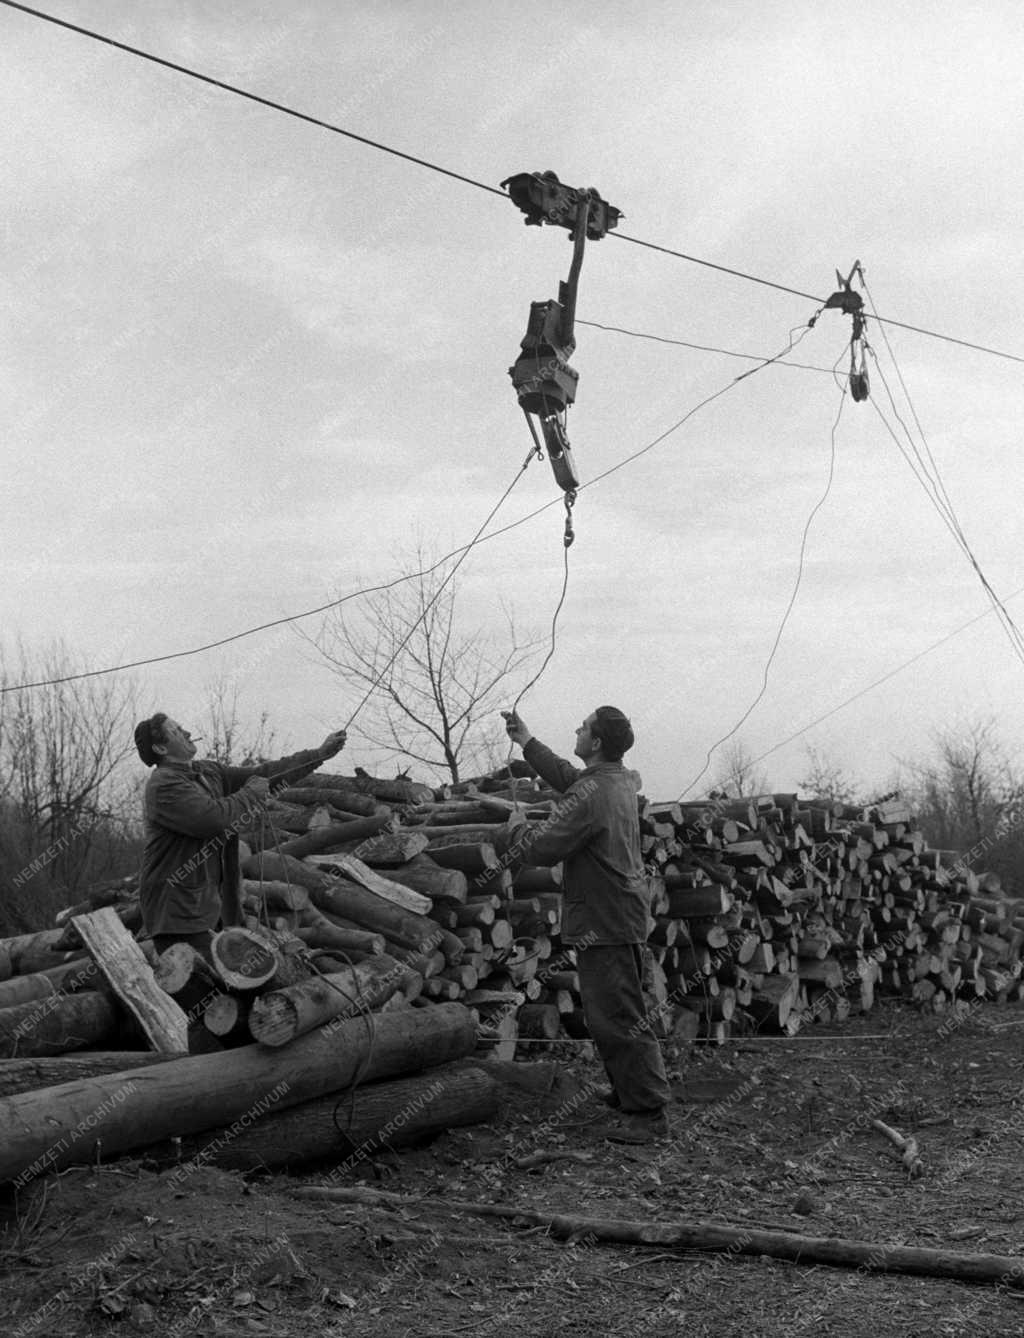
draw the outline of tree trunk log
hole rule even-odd
[[[427,854],[419,854],[405,864],[390,870],[389,875],[393,880],[423,894],[435,902],[447,902],[462,904],[466,903],[468,891],[468,880],[465,873],[456,868],[443,868]]]
[[[724,887],[716,884],[709,884],[691,888],[683,887],[668,890],[668,915],[674,918],[701,918],[712,917],[728,912],[732,903],[732,897]]]
[[[72,1082],[40,1092],[25,1092],[0,1100],[0,1126],[6,1133],[0,1148],[0,1182],[25,1183],[39,1173],[87,1159],[94,1140],[101,1140],[105,1158],[173,1136],[185,1136],[243,1121],[250,1123],[271,1108],[284,1109],[348,1087],[357,1075],[361,1082],[415,1071],[466,1056],[477,1042],[472,1016],[461,1004],[447,1003],[419,1009],[405,1008],[375,1016],[372,1045],[362,1017],[315,1031],[276,1051],[254,1044],[212,1055],[186,1056],[169,1063]],[[81,1140],[81,1129],[89,1129],[87,1140]]]
[[[268,984],[277,973],[280,965],[278,955],[273,945],[255,931],[236,926],[221,931],[213,936],[210,950],[215,974],[229,990],[255,991]]]
[[[359,885],[406,911],[418,915],[427,915],[433,906],[430,898],[376,872],[353,854],[323,856],[319,863],[349,881]]]
[[[249,1029],[253,1039],[265,1045],[276,1047],[286,1044],[331,1019],[372,1011],[397,991],[405,988],[411,974],[407,966],[386,955],[369,958],[343,971],[310,979],[286,989],[268,992],[254,1001],[249,1019]]]
[[[82,989],[97,989],[105,983],[94,961],[89,957],[43,971],[21,976],[14,976],[0,983],[0,1009],[38,999],[48,998],[56,994],[70,994]]]
[[[450,838],[453,843],[446,844],[441,840],[431,843],[426,853],[437,864],[444,868],[458,870],[468,875],[478,875],[501,868],[497,852],[493,844],[486,842],[463,843],[454,838]]]
[[[799,978],[795,975],[765,975],[759,989],[753,991],[748,1010],[759,1024],[780,1031],[784,1029],[790,1014],[796,1004],[799,991]]]
[[[221,988],[221,983],[217,978],[209,962],[188,943],[177,942],[170,945],[158,958],[154,973],[158,985],[167,993],[179,999],[186,998],[181,1007],[190,1008],[202,994]]]
[[[301,786],[289,787],[277,792],[277,797],[286,802],[309,806],[327,804],[336,809],[356,816],[367,817],[376,816],[380,807],[376,799],[369,795],[338,787],[311,783],[315,779],[323,780],[328,778],[317,778],[311,777]]]
[[[310,904],[308,891],[303,887],[284,881],[245,878],[243,882],[243,894],[254,896],[263,902],[270,910],[287,912],[305,910]]]
[[[138,945],[112,908],[106,907],[74,918],[71,923],[82,938],[114,993],[135,1020],[155,1051],[163,1053],[188,1052],[187,1022],[184,1013],[177,1003],[159,988],[149,964]]]
[[[549,867],[524,867],[514,874],[514,886],[517,896],[529,895],[540,892],[551,892],[560,893],[562,889],[562,868],[561,864]]]
[[[321,874],[323,885],[312,893],[313,904],[322,912],[349,919],[375,933],[380,933],[407,948],[421,950],[428,944],[432,947],[440,941],[441,929],[425,917],[405,911],[364,888],[341,879],[333,879]]]
[[[120,1024],[119,1014],[113,1002],[106,992],[92,990],[72,995],[58,995],[13,1006],[0,1011],[0,1058],[58,1055],[73,1050],[107,1045],[116,1038]]]
[[[385,951],[385,940],[383,935],[356,929],[346,929],[335,924],[319,911],[315,920],[310,919],[295,931],[297,936],[309,946],[326,950],[337,949],[342,953],[355,951],[377,956]]]
[[[207,1005],[203,1013],[203,1025],[210,1034],[225,1041],[233,1037],[249,1040],[247,1024],[249,1013],[249,996],[230,994],[217,994]]]
[[[183,1145],[183,1153],[225,1168],[244,1171],[265,1167],[292,1166],[329,1157],[347,1166],[357,1166],[383,1149],[409,1145],[446,1129],[485,1122],[497,1115],[501,1086],[481,1066],[443,1065],[424,1075],[362,1085],[339,1105],[337,1094],[307,1102],[288,1110],[273,1112],[230,1139],[225,1131],[213,1131],[199,1138],[189,1138]],[[204,1155],[207,1146],[216,1149],[210,1157]]]
[[[151,1066],[159,1062],[171,1062],[181,1057],[177,1055],[158,1055],[150,1051],[100,1051],[77,1054],[64,1054],[51,1057],[11,1058],[0,1060],[0,1097],[56,1086],[81,1078],[91,1077]]]
[[[417,831],[403,828],[397,831],[382,834],[363,842],[358,856],[364,863],[374,868],[385,868],[389,871],[406,864],[421,854],[429,843],[429,838]]]
[[[0,952],[9,958],[13,974],[25,974],[21,962],[23,954],[40,952],[54,952],[58,950],[56,946],[63,938],[65,932],[64,928],[56,928],[0,939]]]
[[[72,964],[81,964],[93,960],[84,949],[68,952],[51,951],[43,947],[27,947],[19,952],[16,959],[12,959],[16,974],[27,975],[35,974]]]
[[[381,814],[375,817],[359,818],[347,823],[341,823],[319,828],[293,840],[282,843],[278,846],[278,852],[300,859],[314,853],[327,851],[330,847],[344,844],[349,841],[364,839],[394,828],[397,820],[390,814]]]

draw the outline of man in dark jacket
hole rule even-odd
[[[515,713],[505,714],[508,735],[523,748],[524,758],[548,784],[564,794],[551,815],[516,846],[516,855],[525,863],[548,865],[563,862],[562,941],[575,947],[582,1000],[587,1022],[613,1086],[606,1102],[622,1112],[612,1137],[643,1143],[668,1134],[667,1103],[671,1099],[659,1046],[646,1023],[642,987],[642,950],[647,938],[650,896],[642,862],[635,774],[623,766],[622,757],[635,741],[629,719],[618,709],[604,705],[587,717],[577,731],[574,753],[585,765],[581,771],[536,740]]]
[[[162,712],[138,723],[134,736],[140,759],[154,770],[145,787],[144,806],[146,842],[140,878],[140,900],[144,925],[159,952],[177,940],[188,942],[205,956],[218,923],[228,926],[242,923],[239,837],[256,821],[274,782],[279,785],[296,782],[341,750],[347,737],[343,729],[329,735],[320,747],[252,767],[232,767],[208,760],[193,762],[197,749],[189,732]]]

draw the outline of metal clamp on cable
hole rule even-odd
[[[566,514],[563,543],[566,549],[572,546],[575,538],[572,515],[572,509],[578,496],[575,490],[567,490],[564,499]]]
[[[856,402],[863,402],[869,398],[870,388],[865,356],[867,345],[865,335],[866,319],[863,313],[863,300],[859,293],[854,292],[851,285],[855,275],[859,275],[863,284],[863,273],[858,259],[853,265],[845,280],[837,269],[836,276],[839,287],[826,301],[825,307],[838,310],[852,317],[852,332],[850,344],[851,361],[848,380],[852,398]]]

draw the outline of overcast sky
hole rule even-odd
[[[389,578],[417,534],[443,552],[467,541],[516,472],[530,442],[508,378],[532,301],[555,296],[571,255],[563,230],[526,228],[512,204],[7,8],[0,9],[4,245],[0,249],[4,495],[0,615],[5,640],[62,638],[90,666],[182,650]],[[178,0],[45,0],[41,8],[493,185],[514,172],[553,169],[569,184],[595,186],[625,213],[622,232],[823,297],[859,258],[879,313],[1022,356],[1024,9],[1013,1],[840,5],[821,0],[545,3]],[[631,758],[655,798],[678,794],[754,699],[795,578],[802,530],[826,483],[840,390],[824,372],[776,365],[740,382],[642,458],[581,494],[556,656],[520,709],[538,735],[568,753],[580,715],[606,701],[632,714],[639,742]],[[1024,730],[1024,669],[991,613],[793,742],[776,745],[990,607],[976,576],[899,454],[874,405],[896,422],[877,379],[873,402],[841,406],[833,487],[809,532],[803,581],[761,701],[739,733],[779,789],[797,784],[810,743],[881,786],[899,758],[920,757],[935,729],[994,714],[1010,747]],[[946,487],[981,566],[1004,598],[1024,587],[1020,523],[1022,364],[893,328],[891,346]],[[817,304],[610,238],[587,247],[577,312],[583,319],[739,352],[774,355]],[[581,326],[573,362],[581,377],[569,435],[584,481],[647,444],[752,363]],[[138,671],[142,707],[192,719],[212,678],[233,676],[250,715],[266,708],[287,743],[308,747],[355,706],[294,634],[267,632],[220,651]],[[547,627],[562,583],[559,507],[472,552],[461,576],[467,626],[493,627],[504,599],[525,626]],[[844,367],[850,319],[828,310],[792,356],[812,368]],[[559,495],[547,463],[533,464],[495,521],[511,521]],[[897,379],[877,323],[868,336],[891,383]]]

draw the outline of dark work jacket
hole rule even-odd
[[[643,943],[647,940],[650,896],[641,856],[636,777],[619,762],[602,762],[581,771],[533,738],[524,748],[524,757],[548,784],[564,794],[552,809],[552,815],[539,824],[514,849],[525,864],[552,865],[563,861],[563,891],[562,938],[566,943],[587,946]]]
[[[259,822],[260,807],[242,788],[252,775],[295,782],[327,760],[319,750],[310,750],[252,767],[231,767],[212,761],[162,763],[153,769],[144,792],[145,847],[140,878],[140,901],[145,931],[150,934],[197,933],[215,929],[221,919],[225,925],[241,924],[241,883],[239,863],[239,837]]]

